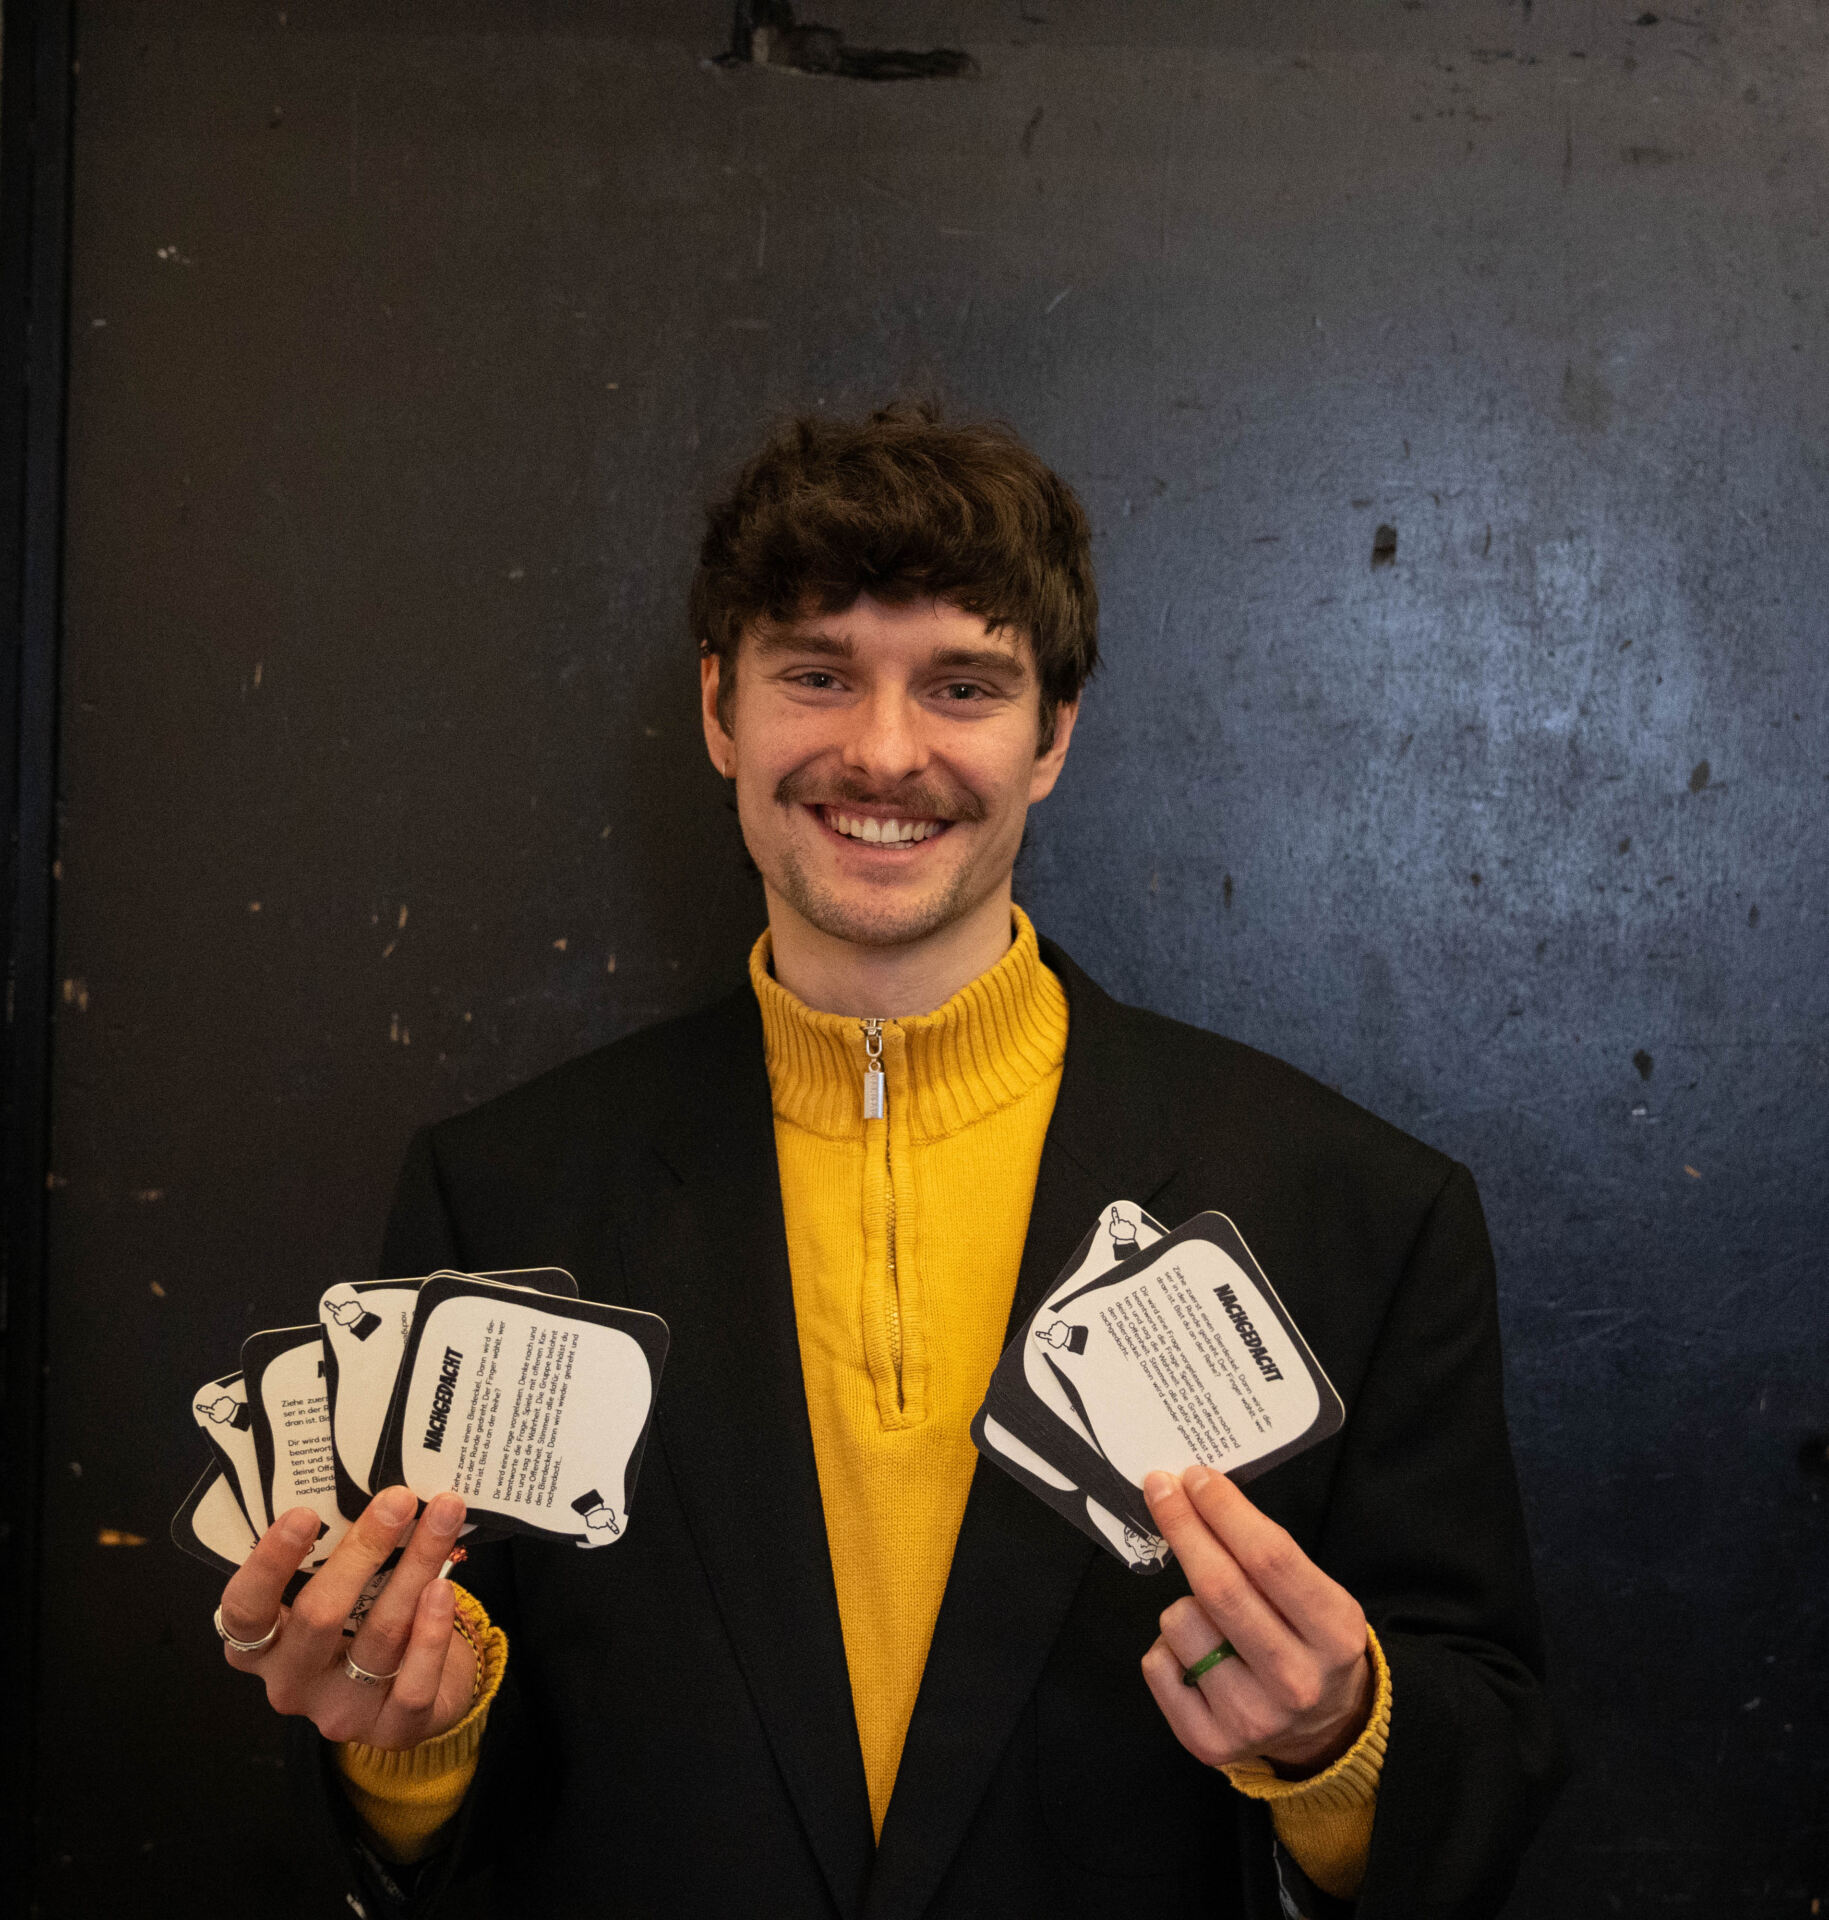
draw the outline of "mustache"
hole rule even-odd
[[[956,822],[978,822],[986,817],[985,804],[963,786],[944,790],[918,780],[886,791],[874,788],[866,781],[843,775],[818,774],[806,769],[797,769],[782,778],[775,791],[775,800],[782,805],[851,805],[886,808],[907,819],[932,818]]]

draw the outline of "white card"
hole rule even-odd
[[[229,1477],[219,1464],[212,1463],[197,1483],[172,1522],[171,1537],[183,1550],[224,1571],[240,1567],[257,1542]]]
[[[340,1283],[328,1289],[319,1300],[319,1316],[330,1360],[327,1370],[332,1406],[332,1434],[336,1458],[348,1480],[342,1503],[347,1518],[358,1517],[373,1490],[372,1470],[421,1280]]]
[[[257,1537],[271,1524],[264,1499],[253,1431],[253,1410],[249,1405],[243,1374],[237,1371],[206,1383],[192,1398],[193,1417],[228,1475],[231,1492]]]
[[[1072,1411],[1075,1424],[1125,1480],[1138,1487],[1151,1469],[1182,1470],[1196,1461],[1245,1479],[1338,1429],[1345,1416],[1340,1400],[1232,1224],[1223,1214],[1201,1214],[1150,1249],[1148,1257],[1104,1279],[1062,1289],[1031,1320],[1024,1376],[1047,1378]]]
[[[405,1279],[342,1283],[328,1289],[319,1301],[319,1318],[326,1337],[328,1383],[340,1507],[347,1519],[357,1519],[378,1484],[374,1472],[423,1276]],[[536,1268],[476,1275],[509,1285],[577,1297],[576,1280],[561,1268]],[[451,1277],[453,1270],[442,1270],[432,1278]]]
[[[324,1358],[324,1330],[316,1323],[307,1327],[271,1330],[252,1335],[243,1344],[242,1355],[262,1486],[269,1515],[276,1517],[299,1505],[313,1508],[321,1523],[318,1539],[301,1566],[313,1573],[332,1552],[350,1524],[338,1505]]]
[[[507,1528],[594,1548],[623,1534],[667,1339],[665,1323],[649,1314],[527,1291],[467,1276],[438,1276],[422,1287],[379,1470],[426,1499],[447,1488],[462,1494],[472,1515]]]
[[[1133,1202],[1117,1201],[1107,1207],[1082,1256],[1054,1287],[1053,1296],[1072,1292],[1163,1238],[1162,1229]],[[1051,1338],[1071,1339],[1070,1332],[1055,1337],[1040,1329],[1051,1322],[1039,1314],[1031,1323],[1035,1335],[1024,1342],[1023,1375],[1031,1394],[1058,1419],[1096,1449],[1098,1444],[1054,1371],[1046,1364],[1045,1352]]]

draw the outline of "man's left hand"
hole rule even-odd
[[[1192,1592],[1160,1615],[1161,1634],[1141,1662],[1150,1691],[1183,1747],[1210,1767],[1263,1758],[1289,1778],[1318,1773],[1349,1750],[1367,1724],[1374,1695],[1365,1616],[1353,1597],[1312,1562],[1283,1527],[1268,1518],[1223,1474],[1198,1464],[1180,1477],[1152,1472],[1143,1489],[1158,1527],[1186,1571]],[[1182,1675],[1223,1641],[1235,1650],[1188,1686]]]

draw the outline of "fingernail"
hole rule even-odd
[[[465,1508],[463,1501],[453,1493],[442,1493],[434,1498],[426,1510],[425,1523],[432,1534],[442,1537],[448,1537],[456,1533],[464,1518]]]
[[[1173,1492],[1175,1484],[1173,1476],[1163,1471],[1153,1471],[1147,1475],[1143,1485],[1144,1496],[1153,1508]]]
[[[282,1520],[280,1530],[281,1536],[289,1547],[302,1548],[312,1543],[317,1538],[321,1522],[316,1513],[309,1509],[297,1509],[287,1514]]]
[[[1196,1463],[1182,1474],[1182,1484],[1185,1491],[1192,1497],[1197,1497],[1213,1477],[1212,1470],[1203,1464]]]
[[[377,1518],[386,1526],[399,1526],[413,1516],[417,1507],[416,1497],[408,1487],[402,1486],[386,1490],[375,1502],[374,1510]]]

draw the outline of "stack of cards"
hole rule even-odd
[[[669,1335],[655,1315],[578,1300],[575,1280],[559,1268],[338,1284],[322,1295],[315,1323],[253,1334],[242,1345],[240,1369],[207,1382],[193,1397],[192,1412],[215,1457],[173,1521],[173,1539],[185,1550],[229,1572],[241,1564],[276,1516],[301,1505],[319,1514],[320,1534],[300,1570],[300,1581],[319,1569],[376,1490],[404,1483],[423,1501],[447,1489],[465,1497],[471,1542],[513,1532],[595,1548],[624,1532]]]
[[[1342,1403],[1231,1221],[1217,1212],[1202,1213],[1170,1234],[1133,1202],[1116,1201],[1107,1209],[1001,1358],[971,1430],[980,1451],[1138,1573],[1158,1572],[1170,1557],[1142,1498],[1142,1481],[1151,1470],[1181,1471],[1198,1461],[1245,1481],[1338,1431],[1345,1417]]]

